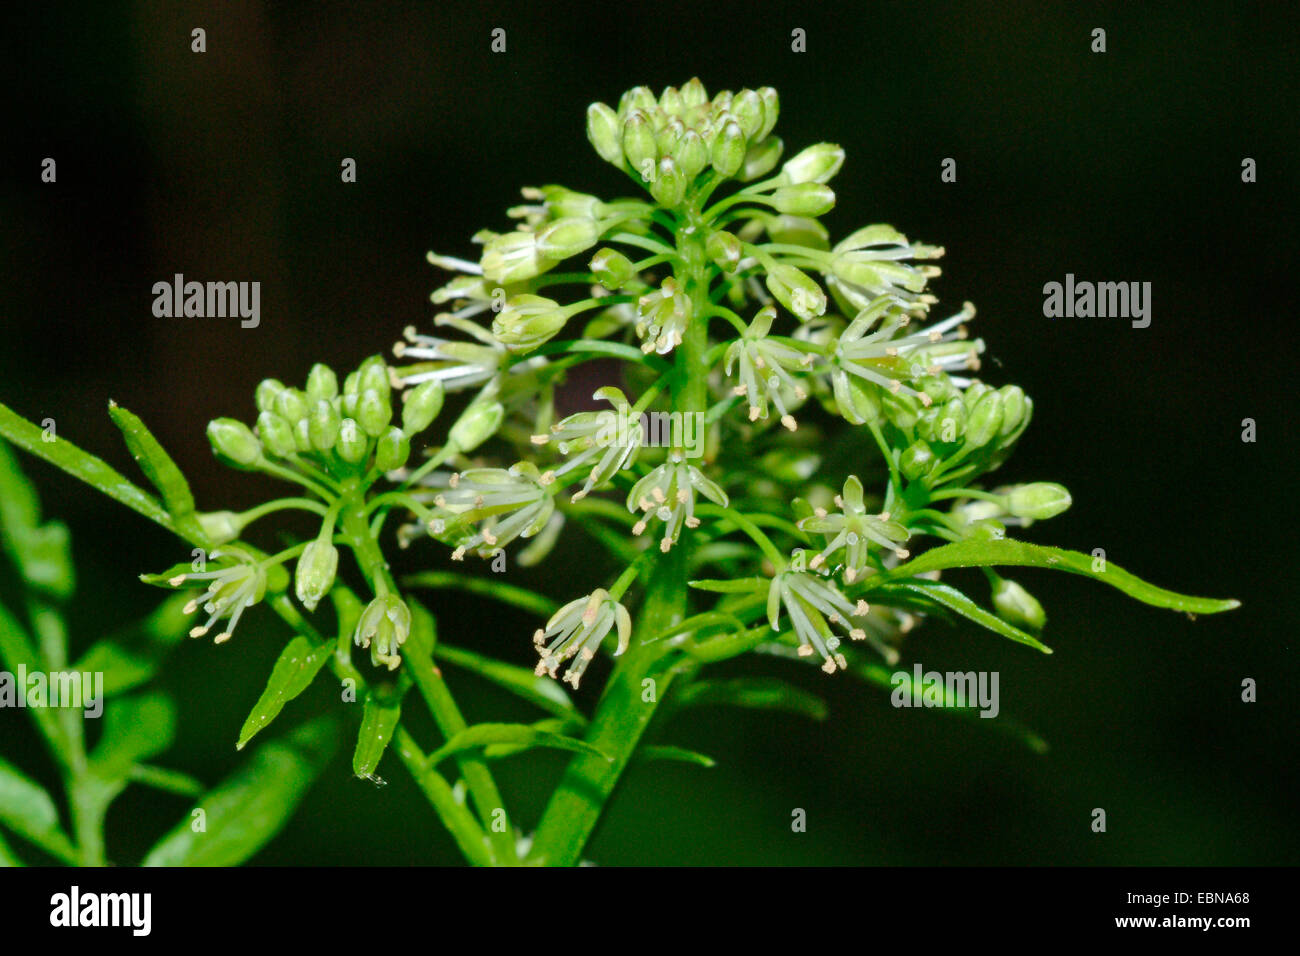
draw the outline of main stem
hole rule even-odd
[[[609,759],[583,753],[572,758],[538,825],[531,860],[546,865],[569,866],[577,864],[606,804],[676,673],[666,666],[662,648],[644,642],[686,618],[688,611],[688,576],[692,543],[689,534],[683,534],[674,547],[653,566],[632,644],[616,666],[591,722],[586,740]],[[671,392],[671,412],[703,414],[707,409],[707,370],[703,365],[707,346],[708,271],[704,245],[705,231],[695,210],[688,212],[688,222],[695,228],[678,230],[678,250],[685,269],[676,276],[692,300],[693,316],[676,351],[674,383]]]

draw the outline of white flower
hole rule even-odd
[[[399,342],[393,347],[394,356],[421,360],[419,364],[391,369],[395,386],[404,387],[431,380],[439,380],[447,391],[457,391],[475,386],[494,378],[507,354],[507,348],[488,331],[466,318],[468,309],[459,313],[445,313],[434,317],[435,326],[451,326],[471,336],[476,341],[451,340],[437,336],[417,334],[413,326],[408,326],[404,331],[405,342]]]
[[[569,473],[592,464],[583,488],[571,497],[576,502],[631,464],[643,443],[643,435],[639,415],[635,413],[620,389],[608,385],[596,391],[592,398],[609,401],[614,407],[610,410],[577,413],[552,426],[551,433],[531,436],[535,445],[545,445],[554,441],[561,455],[570,456],[562,465],[541,475],[540,482],[546,486]]]
[[[228,617],[226,629],[215,637],[215,643],[223,643],[230,639],[244,611],[263,599],[267,584],[267,568],[249,552],[240,547],[227,545],[210,553],[209,560],[233,559],[233,563],[215,570],[176,575],[167,581],[172,587],[180,587],[202,582],[208,583],[206,592],[187,603],[183,610],[188,615],[201,607],[210,615],[205,624],[191,628],[190,637],[203,637],[220,618]]]
[[[789,570],[777,574],[770,585],[768,599],[768,619],[773,630],[781,630],[779,623],[782,607],[789,618],[799,642],[798,653],[802,656],[820,654],[824,661],[822,668],[828,674],[848,667],[843,653],[837,651],[841,639],[830,630],[832,624],[841,628],[851,639],[869,641],[892,665],[897,659],[897,652],[886,646],[862,627],[852,625],[852,619],[864,619],[870,610],[866,601],[860,600],[853,604],[832,584],[817,574],[801,571]]]
[[[666,354],[681,343],[685,331],[691,320],[693,311],[691,300],[672,277],[664,279],[659,289],[641,296],[637,303],[636,332],[642,340],[642,351],[646,353],[653,351],[659,354]]]
[[[767,418],[769,400],[778,408],[783,426],[793,431],[798,426],[784,399],[782,393],[793,394],[799,402],[806,398],[806,391],[790,372],[812,365],[813,355],[767,338],[771,324],[776,315],[775,307],[770,304],[760,309],[743,336],[728,348],[725,358],[725,373],[731,375],[734,366],[738,366],[739,382],[733,389],[734,394],[747,396],[750,421]]]
[[[830,514],[824,509],[816,509],[814,515],[798,522],[798,527],[802,530],[829,536],[829,544],[823,551],[812,558],[809,568],[816,571],[836,550],[845,549],[845,583],[852,584],[867,568],[870,545],[874,544],[893,551],[900,560],[906,559],[910,552],[898,546],[907,540],[911,533],[904,526],[891,520],[888,511],[877,516],[867,515],[863,501],[863,488],[857,476],[849,476],[844,485],[843,494],[835,496],[835,503],[842,511]]]
[[[439,512],[430,523],[430,532],[436,535],[461,532],[452,560],[462,560],[467,551],[474,550],[486,557],[493,555],[515,539],[532,537],[544,527],[554,511],[554,497],[542,483],[536,466],[529,462],[520,462],[508,469],[494,468],[471,469],[450,475],[448,487],[433,499]]]
[[[662,521],[664,526],[660,549],[666,553],[678,539],[683,527],[696,528],[700,520],[694,515],[696,490],[720,506],[726,507],[729,499],[723,490],[694,466],[685,463],[684,456],[679,452],[672,452],[667,461],[654,469],[636,483],[628,495],[626,508],[635,514],[639,510],[644,513],[632,529],[635,535],[643,534],[652,518]]]
[[[940,270],[933,265],[916,266],[904,260],[940,258],[944,252],[942,248],[910,243],[904,235],[887,225],[872,225],[857,231],[834,246],[828,286],[855,309],[864,309],[880,294],[890,294],[911,304],[925,306],[935,301],[932,296],[922,294],[928,279],[940,275]]]
[[[539,677],[545,673],[555,679],[559,666],[571,658],[575,658],[562,679],[577,689],[582,675],[606,636],[617,624],[618,642],[615,656],[621,655],[628,647],[631,633],[631,621],[627,610],[603,589],[598,589],[590,595],[568,603],[552,616],[544,629],[540,628],[534,634],[534,645],[540,656],[535,672]]]

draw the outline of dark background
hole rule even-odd
[[[585,13],[529,5],[221,3],[6,5],[0,316],[0,399],[129,472],[131,463],[104,411],[110,397],[141,414],[190,475],[202,508],[249,507],[276,486],[214,465],[202,427],[219,414],[252,419],[252,389],[265,375],[300,384],[315,360],[349,368],[431,317],[427,295],[441,280],[422,258],[427,250],[473,255],[472,232],[502,226],[521,185],[557,182],[609,197],[627,186],[585,143],[584,106],[642,83],[658,90],[698,74],[709,88],[774,85],[783,98],[779,132],[791,153],[822,139],[847,149],[831,231],[882,221],[949,250],[935,290],[953,307],[973,299],[989,349],[986,380],[1021,384],[1036,402],[1036,419],[1002,477],[1065,482],[1075,508],[1028,533],[1031,540],[1091,550],[1167,588],[1244,600],[1240,611],[1199,621],[1146,607],[1082,578],[1028,571],[1016,574],[1048,607],[1048,658],[970,628],[927,627],[913,637],[903,665],[1000,671],[1003,713],[1032,726],[1052,747],[1038,757],[987,721],[891,708],[884,693],[762,659],[736,662],[730,672],[782,674],[828,695],[832,718],[822,725],[759,712],[701,711],[670,726],[669,740],[716,756],[715,770],[654,763],[632,771],[587,856],[602,863],[1215,864],[1296,863],[1295,568],[1294,395],[1297,31],[1290,5],[875,4],[598,4]],[[352,778],[343,753],[257,863],[451,862],[454,851],[399,766],[384,763],[385,788]],[[45,465],[29,460],[50,514],[73,525],[82,596],[72,615],[79,648],[145,610],[158,598],[134,578],[185,556],[175,539]],[[164,762],[213,781],[239,762],[232,743],[286,636],[262,611],[226,646],[187,641],[163,678],[182,706],[180,741]],[[151,285],[179,271],[188,278],[261,281],[262,322],[153,318]],[[1120,319],[1044,319],[1041,287],[1069,272],[1085,280],[1151,281],[1154,307],[1147,330]],[[445,637],[530,664],[530,620],[475,599],[431,599]],[[186,810],[186,802],[132,788],[110,813],[110,855],[130,863]],[[562,598],[590,590],[597,561],[577,535],[539,570],[511,578]],[[503,763],[503,786],[531,825],[563,762],[545,754]],[[4,756],[51,779],[21,715],[0,714]],[[464,680],[457,685],[470,719],[522,719],[526,712],[494,692]],[[340,707],[323,680],[279,719]],[[445,553],[425,546],[403,556],[408,567],[446,566]],[[39,182],[43,157],[57,158],[58,184]],[[790,833],[791,808],[808,810],[808,833]],[[341,158],[357,159],[357,183],[340,183]],[[1242,157],[1258,161],[1258,183],[1241,183]],[[1240,702],[1244,677],[1259,682],[1259,703]],[[957,159],[958,182],[940,183],[942,158]],[[488,51],[492,28],[507,30],[507,53]],[[1089,52],[1093,27],[1107,29],[1107,53]],[[207,53],[190,53],[192,28],[207,29]],[[1092,808],[1107,810],[1108,833],[1090,832]],[[604,676],[595,667],[581,699],[589,706]],[[807,53],[791,53],[791,29],[807,30]],[[1244,417],[1258,421],[1258,442],[1241,442]]]

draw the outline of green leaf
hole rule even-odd
[[[1104,571],[1093,571],[1094,557],[1082,553],[1006,539],[987,541],[966,540],[937,547],[871,581],[881,583],[903,579],[930,571],[961,567],[1006,566],[1031,566],[1065,571],[1089,577],[1107,584],[1136,599],[1153,606],[1200,614],[1216,613],[1238,608],[1241,602],[1231,599],[1215,599],[1194,597],[1159,588],[1146,582],[1108,561]]]
[[[0,867],[21,867],[26,865],[20,857],[19,858],[5,840],[2,831],[0,831]]]
[[[242,727],[236,747],[242,750],[254,736],[272,722],[286,704],[308,688],[335,648],[331,642],[315,643],[305,637],[297,636],[286,645],[275,665],[265,688]]]
[[[401,700],[383,700],[373,692],[366,697],[362,722],[357,741],[353,759],[353,773],[359,777],[371,777],[388,746],[401,715]]]
[[[15,675],[21,667],[29,673],[44,673],[47,669],[44,662],[34,649],[21,622],[0,603],[0,661],[8,671]],[[32,707],[27,709],[56,756],[66,765],[70,761],[73,750],[64,728],[55,717],[55,711],[45,707]],[[16,688],[16,692],[26,697],[27,687],[21,686]]]
[[[204,533],[195,515],[195,502],[188,483],[179,468],[138,416],[113,402],[109,401],[109,415],[121,432],[129,450],[144,474],[162,496],[163,503],[177,527],[185,528],[187,537],[203,537]]]
[[[39,499],[5,442],[0,441],[0,541],[27,585],[60,600],[66,599],[73,591],[75,584],[68,529],[62,522],[54,521],[41,525]]]
[[[707,768],[713,768],[717,762],[712,758],[704,754],[684,748],[668,745],[653,745],[640,748],[636,751],[634,759],[639,762],[647,762],[659,760],[668,760],[688,763]]]
[[[550,598],[524,588],[485,578],[470,577],[457,573],[438,571],[429,571],[407,576],[401,582],[407,587],[439,589],[457,589],[485,596],[546,618],[550,617],[560,605]]]
[[[11,830],[64,862],[74,862],[76,854],[73,846],[60,827],[57,809],[52,799],[45,790],[17,769],[0,758],[0,822]]]
[[[723,680],[700,680],[685,686],[676,697],[677,707],[718,706],[733,706],[751,709],[774,710],[800,715],[819,721],[826,719],[828,711],[825,701],[815,694],[776,678],[760,677],[743,677]]]
[[[439,643],[435,648],[434,655],[439,660],[448,662],[471,672],[522,698],[557,717],[582,719],[569,696],[554,680],[536,675],[531,670],[504,662],[467,650]]]
[[[519,744],[521,749],[544,747],[579,752],[609,760],[609,756],[586,742],[523,724],[497,723],[482,723],[470,727],[453,736],[449,741],[429,756],[428,766],[434,767],[444,759],[467,750],[497,744]]]
[[[29,453],[45,460],[165,528],[201,547],[209,548],[211,544],[206,535],[194,536],[177,525],[159,501],[127,479],[100,459],[80,449],[63,437],[49,442],[43,441],[43,431],[0,402],[0,435]]]
[[[181,772],[144,764],[138,764],[130,771],[129,780],[166,792],[192,797],[202,793],[203,785],[199,780]]]
[[[771,579],[760,577],[750,577],[738,579],[700,579],[688,581],[689,586],[696,589],[716,593],[749,593],[761,590],[765,592],[771,584]]]
[[[91,757],[91,768],[97,776],[108,781],[126,779],[130,774],[135,764],[166,750],[174,738],[176,718],[175,708],[169,699],[159,693],[148,693],[118,699],[105,708],[103,733]]]
[[[297,728],[287,736],[258,746],[245,766],[200,799],[190,813],[149,852],[142,864],[148,866],[234,866],[246,861],[281,830],[336,749],[337,735],[333,721],[322,718]],[[202,810],[203,829],[196,832],[197,810]]]
[[[1053,653],[1051,648],[1043,644],[1030,634],[1006,622],[992,612],[983,608],[958,589],[947,585],[929,581],[909,582],[883,585],[868,592],[893,602],[896,595],[909,594],[954,612],[989,630],[1047,654]]]
[[[180,642],[190,618],[182,611],[190,595],[176,594],[165,600],[148,618],[131,628],[95,643],[71,669],[78,671],[104,674],[103,693],[107,696],[116,695],[140,685],[151,679],[167,656]]]

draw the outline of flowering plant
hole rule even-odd
[[[844,151],[824,142],[788,157],[775,131],[780,105],[772,88],[715,94],[694,79],[657,97],[643,86],[587,111],[587,137],[599,156],[629,177],[637,196],[607,200],[556,185],[525,189],[509,231],[480,231],[476,258],[429,254],[431,264],[456,275],[434,292],[433,332],[407,329],[391,364],[376,355],[344,378],[315,365],[302,389],[267,380],[256,388],[257,421],[214,420],[208,434],[221,461],[297,484],[303,496],[278,499],[241,514],[197,512],[179,471],[139,422],[116,415],[161,502],[64,443],[46,449],[6,408],[0,433],[72,471],[205,550],[209,567],[180,566],[145,579],[171,589],[204,588],[186,607],[208,615],[190,634],[228,640],[246,609],[267,603],[295,632],[239,739],[245,744],[327,665],[364,700],[353,769],[369,776],[389,748],[406,765],[470,863],[576,864],[622,772],[641,746],[664,700],[780,704],[797,693],[778,682],[711,681],[708,666],[753,651],[878,680],[911,629],[930,616],[959,617],[1042,653],[1045,610],[1026,589],[994,568],[1053,568],[1091,577],[1150,604],[1202,614],[1228,609],[1237,602],[1187,597],[1149,585],[1100,557],[1031,544],[1009,535],[1072,506],[1060,483],[997,484],[989,478],[1007,459],[1032,418],[1033,402],[1017,385],[992,386],[976,378],[986,344],[970,335],[974,306],[942,311],[930,289],[943,248],[916,243],[889,225],[869,225],[835,240],[819,218],[832,209]],[[622,569],[564,604],[489,577],[433,571],[395,580],[383,550],[390,516],[398,546],[445,545],[454,560],[541,562],[567,527],[585,530]],[[409,592],[418,586],[472,588],[540,614],[533,672],[439,639],[431,614]],[[566,748],[574,756],[531,835],[508,812],[490,770],[495,757],[534,747]],[[465,724],[437,661],[468,669],[523,697],[547,715],[533,724]],[[320,516],[317,536],[268,555],[246,540],[252,523],[287,508]],[[416,687],[443,737],[430,753],[403,726],[403,697]],[[981,567],[990,585],[989,605],[938,578],[945,569]],[[570,372],[589,363],[605,382],[579,411],[559,413],[573,399]],[[584,714],[556,678],[576,688],[597,669],[605,683],[592,713]],[[468,397],[444,431],[439,420],[462,392]],[[651,753],[708,762],[675,747]]]

